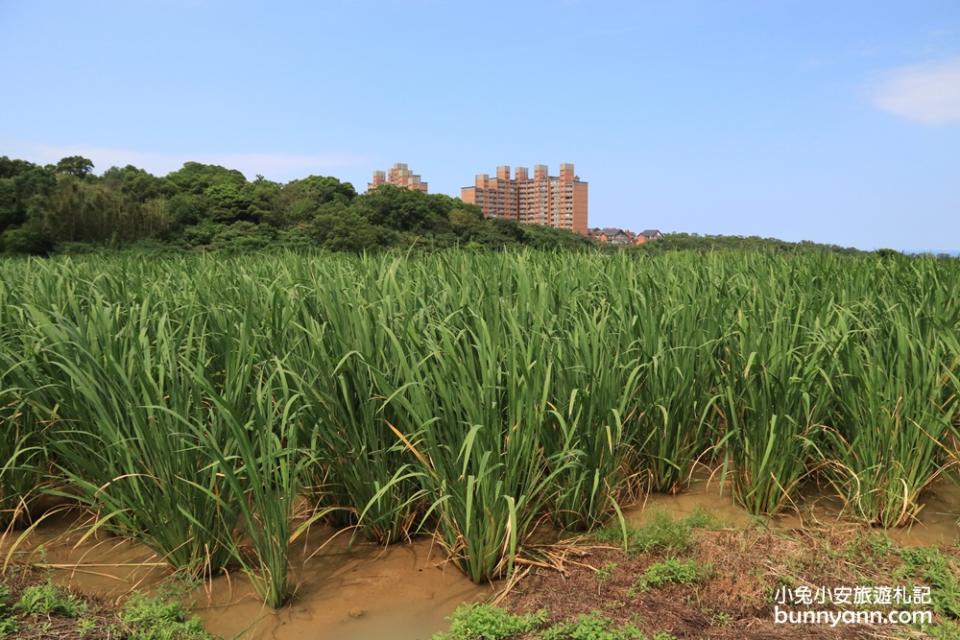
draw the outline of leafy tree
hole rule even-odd
[[[16,184],[13,178],[0,178],[0,234],[5,229],[9,227],[21,224],[25,219],[25,212],[21,206],[17,195]]]
[[[224,225],[214,223],[208,220],[205,220],[196,224],[192,224],[186,227],[182,230],[181,237],[184,244],[189,247],[198,247],[211,245],[216,237],[225,230]]]
[[[11,159],[6,156],[0,156],[0,178],[14,178],[24,173],[38,169],[37,165],[25,160],[15,159]]]
[[[521,244],[525,237],[524,232],[520,224],[511,220],[497,218],[487,219],[481,233],[474,239],[485,246],[500,247],[513,244]]]
[[[446,196],[429,195],[422,192],[389,185],[384,185],[357,198],[356,205],[363,216],[372,224],[402,231],[424,232],[450,230],[448,215],[456,201]]]
[[[284,226],[276,213],[278,209],[278,201],[281,195],[282,187],[279,183],[267,180],[261,176],[257,176],[256,180],[247,186],[248,197],[250,202],[249,211],[251,218],[269,223],[276,227]]]
[[[109,187],[119,191],[134,201],[141,202],[162,197],[170,196],[176,192],[176,187],[167,179],[157,177],[144,170],[127,164],[124,168],[112,167],[102,174],[101,180]]]
[[[251,211],[251,193],[246,189],[246,185],[237,185],[226,183],[220,183],[208,187],[203,194],[206,202],[208,216],[216,222],[229,223],[239,221],[258,222],[257,218]]]
[[[538,225],[522,225],[523,243],[539,249],[559,248],[566,249],[582,249],[595,247],[594,241],[584,236],[557,228]]]
[[[53,193],[39,203],[36,211],[31,214],[31,223],[38,224],[45,234],[57,242],[131,242],[163,234],[170,225],[171,219],[163,204],[154,202],[149,206],[129,202],[118,192],[101,183],[76,178],[69,175],[60,175]]]
[[[70,175],[82,179],[91,174],[95,164],[90,159],[77,155],[63,158],[55,165],[55,172]]]
[[[204,217],[206,209],[205,200],[203,196],[185,192],[177,193],[168,199],[169,212],[177,226],[182,228],[191,225],[198,224]]]
[[[474,240],[482,235],[484,224],[483,216],[481,211],[478,207],[464,206],[459,206],[452,209],[448,214],[451,230],[457,237],[460,241],[467,241]]]
[[[53,171],[23,160],[12,160],[3,155],[0,159],[0,232],[7,228],[21,224],[25,222],[31,209],[35,207],[38,201],[51,192],[56,183]]]
[[[241,221],[222,228],[212,239],[212,243],[216,248],[236,252],[240,252],[263,249],[269,246],[276,240],[278,230],[268,225],[258,225],[248,221]]]
[[[198,195],[203,193],[209,188],[215,185],[231,185],[239,187],[247,183],[246,179],[240,171],[227,169],[218,165],[210,165],[194,162],[186,162],[180,170],[167,174],[166,179],[176,186],[179,190]]]
[[[310,176],[303,179],[291,181],[282,187],[276,199],[275,217],[271,218],[271,222],[280,226],[308,221],[318,214],[323,206],[332,203],[347,205],[353,202],[357,195],[353,186],[347,182],[342,182],[335,178],[323,176]]]
[[[396,240],[396,233],[383,227],[372,224],[354,209],[342,203],[329,203],[320,214],[316,216],[308,228],[308,233],[322,246],[333,251],[360,252],[390,245]]]
[[[18,200],[28,210],[32,199],[49,195],[56,186],[56,173],[48,168],[35,165],[23,168],[14,178]]]
[[[55,243],[38,225],[24,225],[7,230],[0,235],[0,251],[13,254],[38,255],[46,255],[53,250]]]

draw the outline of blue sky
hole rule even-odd
[[[313,174],[335,175],[363,189],[372,171],[404,160],[437,191],[455,195],[479,173],[494,173],[496,165],[576,164],[578,174],[590,183],[590,225],[807,239],[869,248],[960,249],[960,1],[739,1],[606,2],[602,0],[533,2],[349,1],[248,3],[235,1],[47,2],[0,0],[0,153],[45,162],[79,152],[93,159],[99,172],[113,164],[133,163],[162,174],[189,159],[218,163],[281,180]]]

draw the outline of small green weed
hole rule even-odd
[[[876,557],[884,557],[894,550],[895,545],[892,539],[885,532],[874,532],[866,538],[866,544],[872,555]]]
[[[960,624],[948,621],[943,623],[924,628],[923,632],[927,632],[932,640],[960,640]]]
[[[15,618],[3,615],[0,615],[0,638],[12,637],[18,630],[18,624]]]
[[[956,562],[934,547],[922,547],[920,548],[902,548],[895,551],[903,563],[894,572],[894,578],[918,578],[926,586],[931,587],[931,597],[934,609],[938,614],[955,619],[960,619],[960,569]]]
[[[514,615],[499,607],[488,604],[471,603],[459,606],[450,618],[451,623],[449,632],[435,634],[432,640],[502,640],[533,631],[546,621],[546,612],[541,610],[535,613],[523,615]]]
[[[91,635],[96,630],[97,624],[93,619],[87,618],[82,618],[77,622],[76,631],[81,637],[85,638]]]
[[[714,611],[710,617],[713,626],[721,627],[727,625],[732,621],[732,617],[729,613],[722,611]]]
[[[720,524],[716,517],[701,507],[696,507],[692,513],[681,520],[683,524],[691,529],[707,529],[719,527]]]
[[[127,639],[132,640],[210,640],[213,638],[205,632],[199,619],[195,617],[188,619],[186,610],[178,603],[156,598],[148,598],[139,594],[132,597],[125,605],[120,615],[121,620],[127,631]]]
[[[826,552],[831,558],[852,561],[860,565],[874,569],[878,569],[896,549],[896,545],[890,537],[884,532],[872,532],[865,537],[857,537],[837,550],[826,544]]]
[[[652,564],[647,569],[636,581],[626,594],[631,597],[652,587],[659,587],[666,584],[693,584],[702,581],[709,571],[709,567],[702,567],[693,560],[680,560],[672,558]]]
[[[3,584],[0,584],[0,614],[6,611],[9,605],[11,593],[9,587]]]
[[[628,551],[634,553],[645,553],[657,550],[667,550],[675,552],[683,552],[691,547],[693,530],[715,526],[716,522],[714,518],[703,510],[698,510],[691,515],[679,520],[672,520],[665,512],[656,512],[649,523],[642,527],[628,527],[626,533]],[[596,535],[599,540],[610,542],[622,542],[624,532],[618,527],[610,527],[599,530]]]
[[[51,582],[29,586],[23,592],[19,601],[14,608],[28,615],[51,615],[55,614],[73,618],[78,616],[85,611],[86,605],[77,596],[63,591]]]
[[[598,585],[598,596],[602,586],[612,578],[613,574],[619,565],[615,562],[607,562],[595,571],[595,575]]]
[[[557,623],[546,630],[539,636],[540,640],[647,640],[646,636],[631,623],[620,627],[599,612],[595,611],[589,614],[583,614],[571,621]]]
[[[184,572],[176,572],[163,581],[155,590],[156,596],[160,599],[165,601],[172,600],[179,600],[187,596],[203,585],[203,581],[200,577]]]

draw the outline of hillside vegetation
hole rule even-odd
[[[454,245],[476,247],[531,246],[541,248],[571,248],[591,246],[590,240],[569,232],[538,226],[523,226],[511,221],[484,219],[479,208],[445,195],[430,195],[387,185],[359,196],[352,185],[332,177],[312,176],[282,184],[259,177],[249,182],[240,171],[192,162],[161,178],[133,166],[113,167],[97,177],[90,160],[77,156],[44,166],[0,156],[0,252],[42,255],[57,251],[81,251],[95,247],[158,246],[177,249],[202,248],[249,250],[277,247],[357,252],[395,246],[445,247]]]

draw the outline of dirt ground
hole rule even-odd
[[[930,637],[924,629],[903,625],[873,625],[777,624],[774,620],[775,594],[780,585],[809,585],[813,587],[855,587],[861,585],[897,585],[919,579],[896,573],[904,563],[884,541],[859,527],[833,530],[808,530],[790,533],[758,529],[693,530],[688,548],[625,552],[622,548],[596,547],[575,558],[568,558],[563,572],[538,568],[517,584],[501,604],[510,611],[522,614],[546,609],[551,622],[574,619],[577,615],[598,612],[618,624],[631,623],[650,636],[665,631],[680,639],[706,638],[720,640],[797,638],[806,639],[889,638]],[[703,578],[687,584],[670,583],[638,591],[635,583],[651,566],[669,558],[692,562],[703,571]],[[940,549],[953,572],[960,568],[957,547]],[[811,608],[837,610],[837,606],[828,605]],[[920,582],[924,576],[924,567],[918,567]],[[946,598],[957,598],[957,593],[947,593]],[[879,604],[869,608],[884,609]]]

